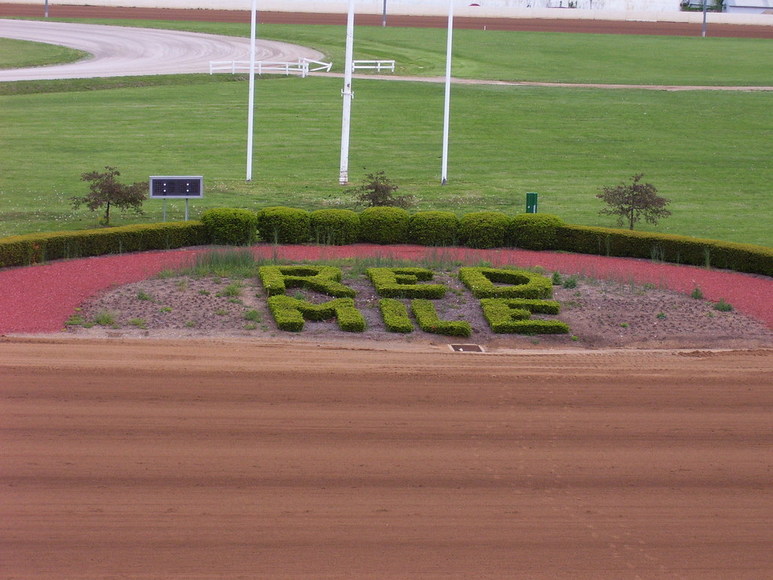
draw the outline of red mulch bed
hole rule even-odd
[[[66,320],[84,300],[103,290],[149,278],[164,269],[178,267],[191,260],[201,249],[176,250],[65,261],[23,268],[0,270],[0,334],[50,332],[61,330]],[[442,251],[451,257],[475,263],[483,259],[497,265],[510,264],[526,267],[541,266],[547,270],[641,284],[649,283],[678,292],[689,293],[699,286],[707,300],[725,299],[739,311],[762,321],[773,329],[773,279],[730,272],[654,263],[648,261],[515,250],[488,250],[451,249]],[[487,27],[515,30],[554,30],[578,32],[689,35],[696,34],[696,24],[510,19],[497,19]],[[107,17],[197,19],[232,21],[245,21],[247,11],[180,11],[95,7],[54,6],[51,11],[51,17]],[[293,260],[381,255],[410,259],[436,254],[439,250],[416,246],[387,247],[363,245],[336,248],[309,246],[280,247],[278,251],[281,257]],[[262,21],[329,23],[326,18],[338,24],[343,15],[261,13]],[[773,36],[773,29],[766,27],[722,25],[712,26],[712,36]],[[16,5],[0,3],[0,16],[41,16],[42,7],[37,4]],[[445,26],[445,19],[389,16],[389,23],[394,26]],[[478,19],[458,19],[456,27],[480,27]],[[267,246],[258,246],[253,249],[257,255],[270,256],[276,250]],[[361,16],[361,23],[379,25],[379,16]]]
[[[577,274],[629,283],[649,284],[687,294],[699,287],[707,300],[717,301],[723,299],[740,312],[764,322],[769,328],[773,328],[773,278],[695,267],[656,263],[644,260],[506,249],[476,250],[461,248],[438,249],[421,246],[383,246],[359,244],[350,246],[256,246],[252,249],[257,257],[277,257],[293,261],[376,256],[413,260],[425,257],[442,257],[474,264],[484,260],[496,265],[514,265],[524,267],[542,266],[547,272],[558,271],[565,275]],[[166,269],[176,268],[192,262],[196,255],[211,248],[189,248],[180,250],[150,252],[60,261],[48,264],[0,270],[0,334],[55,332],[62,330],[66,321],[85,300],[103,290],[149,278]]]

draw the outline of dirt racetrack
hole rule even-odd
[[[1,441],[0,577],[7,578],[485,578],[765,578],[773,568],[771,471],[773,351],[700,352],[646,351],[529,352],[504,354],[453,353],[445,346],[365,348],[220,340],[176,342],[10,338],[0,340]]]

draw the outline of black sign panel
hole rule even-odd
[[[203,178],[200,176],[152,176],[150,179],[150,197],[163,199],[168,198],[183,199],[203,197]]]

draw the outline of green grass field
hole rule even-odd
[[[76,61],[88,56],[88,53],[64,47],[4,38],[0,38],[0,69],[42,66],[51,64],[71,62]]]
[[[697,85],[773,85],[771,40],[761,39],[712,38],[467,30],[455,30],[454,35],[454,76],[465,78],[550,82]],[[397,73],[415,76],[440,76],[445,74],[446,34],[445,29],[428,29],[357,26],[355,33],[355,59],[396,59]],[[343,72],[345,28],[337,26],[306,26],[259,23],[257,36],[312,47],[324,53],[334,64],[334,71]],[[84,22],[175,29],[245,37],[250,36],[247,24],[122,20],[89,20]]]
[[[554,213],[573,223],[612,226],[613,220],[597,215],[601,206],[595,195],[602,185],[614,185],[641,171],[671,202],[672,218],[645,229],[773,246],[771,201],[773,100],[770,92],[604,90],[459,85],[453,90],[449,185],[440,186],[443,86],[434,84],[357,80],[355,86],[350,163],[351,180],[358,183],[367,172],[383,170],[404,192],[418,196],[418,209],[449,209],[460,214],[481,209],[523,212],[526,191],[540,192],[540,211]],[[254,179],[245,183],[246,106],[247,82],[228,76],[195,76],[0,84],[0,160],[0,235],[94,226],[97,215],[69,209],[69,197],[87,192],[79,174],[113,164],[122,170],[125,181],[145,180],[155,174],[201,174],[205,176],[206,199],[192,202],[192,216],[211,206],[261,207],[280,204],[307,208],[352,207],[352,198],[338,183],[341,113],[340,78],[268,78],[257,82]],[[551,56],[534,49],[541,59],[558,63],[541,78],[530,77],[541,67],[520,54],[509,59],[523,69],[514,78],[565,81],[561,53],[574,47],[597,55],[598,65],[573,72],[575,81],[626,82],[629,66],[604,52],[612,39],[599,35],[548,35],[547,45],[559,44]],[[409,38],[403,29],[387,29],[394,37],[379,39],[382,29],[362,29],[357,34],[368,51],[357,58],[397,58],[412,73],[438,74],[443,62],[443,33],[415,35],[427,45],[393,54]],[[471,44],[460,41],[457,76],[477,77],[492,62],[490,78],[500,78],[508,50],[483,47],[495,33],[470,32]],[[264,37],[274,28],[288,39],[324,49],[344,34],[341,27],[293,27],[261,26]],[[669,84],[690,83],[709,84],[715,69],[708,65],[692,74],[661,62],[645,66],[642,75]],[[716,84],[765,84],[769,69],[747,52],[745,61],[716,75]],[[633,36],[626,53],[643,59],[662,38],[669,53],[678,39]],[[162,201],[148,201],[144,218],[129,216],[115,223],[161,220]],[[246,33],[241,25],[206,25],[206,31]],[[497,33],[504,41],[534,46],[533,38],[523,41],[520,33]],[[169,220],[182,218],[182,202],[168,204]],[[473,56],[482,51],[489,63]],[[716,60],[722,49],[707,55]]]

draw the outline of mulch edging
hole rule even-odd
[[[379,256],[419,261],[423,257],[459,260],[470,265],[485,261],[497,266],[512,265],[528,268],[540,266],[548,272],[558,271],[566,275],[576,274],[634,284],[653,284],[661,288],[689,294],[698,286],[707,300],[716,301],[723,299],[738,311],[761,321],[773,329],[773,278],[734,272],[651,262],[644,260],[511,249],[477,250],[462,248],[432,248],[411,245],[387,246],[358,244],[349,246],[281,246],[259,245],[251,248],[256,257],[278,257],[285,260],[302,261]],[[189,248],[180,250],[158,251],[67,260],[33,266],[0,270],[0,334],[48,333],[61,331],[66,321],[85,300],[104,290],[150,278],[164,270],[178,268],[192,262],[197,254],[208,251],[212,248]]]

